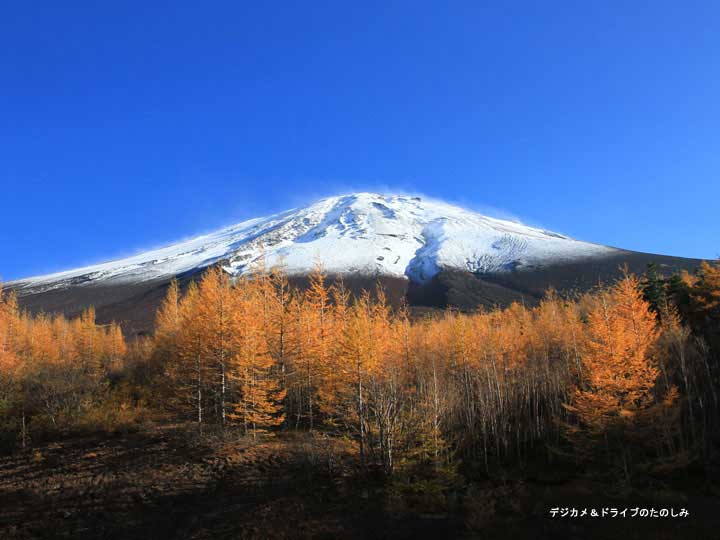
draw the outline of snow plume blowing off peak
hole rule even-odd
[[[238,275],[249,271],[264,258],[267,266],[282,264],[290,275],[309,273],[319,260],[328,273],[404,276],[416,282],[424,282],[431,278],[442,268],[452,268],[482,273],[502,272],[607,255],[617,250],[604,246],[575,240],[566,236],[511,221],[488,217],[450,204],[413,196],[385,195],[370,193],[355,193],[322,199],[310,205],[262,218],[252,219],[209,234],[119,260],[49,275],[20,280],[12,284],[21,294],[71,286],[105,282],[126,283],[163,279],[219,263],[229,274]]]

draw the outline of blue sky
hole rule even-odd
[[[383,1],[233,2],[27,2],[5,2],[0,10],[0,277],[6,280],[98,262],[297,205],[323,195],[356,190],[416,192],[522,220],[586,240],[645,251],[705,258],[720,256],[720,4],[714,1],[460,2]]]

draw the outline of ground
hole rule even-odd
[[[233,433],[222,440],[210,437],[203,444],[187,434],[187,426],[153,426],[132,433],[65,436],[52,442],[36,443],[32,449],[0,458],[0,539],[84,538],[88,539],[349,538],[620,538],[624,540],[655,538],[717,539],[720,535],[720,498],[699,490],[688,495],[662,486],[618,498],[610,489],[582,479],[537,475],[529,479],[493,479],[463,487],[443,495],[437,509],[427,509],[427,500],[378,481],[359,476],[354,465],[354,448],[350,441],[293,433],[254,439]],[[635,506],[688,508],[692,515],[684,519],[573,520],[548,517],[551,507],[574,506],[616,507]]]

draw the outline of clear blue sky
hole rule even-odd
[[[719,2],[636,0],[501,2],[342,1],[270,2],[68,2],[4,1],[0,20],[0,276],[6,280],[100,261],[304,203],[318,196],[351,190],[412,191],[503,214],[587,240],[638,250],[696,257],[717,257],[720,253],[720,8]]]

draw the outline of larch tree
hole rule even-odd
[[[195,308],[196,323],[202,336],[201,340],[204,354],[208,362],[213,368],[215,381],[211,386],[215,391],[215,407],[222,429],[226,424],[228,394],[227,365],[229,360],[234,354],[234,344],[232,324],[236,308],[235,295],[231,288],[230,281],[227,273],[218,266],[214,266],[205,273],[198,286],[198,297]]]
[[[155,334],[156,348],[165,355],[174,356],[175,339],[180,328],[181,324],[180,294],[178,281],[174,278],[168,287],[165,297],[161,303],[156,313],[155,322]]]
[[[314,428],[317,405],[316,403],[319,390],[324,384],[324,380],[332,366],[328,360],[331,346],[332,311],[330,304],[330,292],[326,284],[326,276],[322,267],[319,263],[310,275],[309,286],[305,294],[301,312],[301,325],[304,337],[305,348],[303,352],[305,384],[307,400],[307,413],[308,427],[311,432]]]
[[[76,319],[75,329],[78,341],[78,350],[82,367],[88,374],[97,379],[101,377],[105,369],[102,356],[102,344],[98,334],[98,329],[96,325],[96,314],[94,308],[90,307],[83,311],[79,319]]]
[[[448,387],[444,357],[441,352],[443,337],[439,331],[439,325],[427,320],[409,325],[411,352],[413,360],[407,363],[415,386],[414,391],[410,394],[409,417],[415,420],[413,430],[417,437],[416,441],[411,441],[408,448],[408,453],[420,461],[430,460],[437,469],[442,463],[444,451],[447,448],[442,425],[446,418],[447,409]]]
[[[108,326],[105,341],[105,355],[108,361],[108,365],[113,368],[118,368],[122,360],[127,353],[127,345],[121,327],[117,323],[113,322]]]
[[[323,365],[319,366],[322,383],[317,387],[318,406],[323,416],[326,426],[335,429],[346,426],[347,417],[348,389],[351,389],[354,370],[347,360],[345,345],[351,313],[351,295],[340,276],[329,289],[329,301],[328,305],[329,321],[329,327],[326,331],[327,341],[324,345],[325,349]]]
[[[282,424],[284,420],[282,404],[285,397],[285,390],[281,388],[274,361],[267,345],[263,323],[265,306],[263,302],[263,293],[260,283],[241,278],[236,286],[237,292],[233,323],[235,346],[234,354],[230,359],[229,375],[238,388],[232,406],[231,419],[242,422],[246,433],[251,433],[255,439],[257,433]]]
[[[384,435],[390,435],[387,431],[380,433],[381,423],[386,418],[381,401],[371,401],[380,396],[383,362],[386,358],[390,342],[390,325],[389,312],[383,292],[379,290],[375,301],[367,290],[353,304],[347,317],[341,338],[339,370],[342,382],[339,394],[338,413],[344,424],[354,430],[358,441],[361,462],[364,466],[368,457],[373,450],[375,440],[381,441]]]
[[[692,280],[688,279],[690,286],[690,306],[693,324],[695,331],[706,339],[716,355],[720,355],[720,260],[714,264],[703,261],[697,274]]]
[[[350,310],[343,328],[344,332],[341,338],[341,361],[340,366],[342,385],[339,389],[337,408],[337,415],[347,427],[353,426],[358,442],[361,464],[365,465],[367,449],[367,375],[371,354],[370,350],[372,335],[372,303],[369,293],[365,292],[355,303]]]
[[[166,373],[172,385],[173,390],[170,404],[172,408],[195,419],[198,433],[202,437],[207,414],[206,409],[207,393],[211,371],[205,350],[203,330],[197,315],[196,306],[199,300],[199,290],[195,284],[191,282],[180,304],[180,324],[175,339],[176,355],[170,358],[166,366]]]
[[[294,334],[296,329],[293,324],[293,316],[297,308],[297,294],[291,287],[284,267],[280,263],[271,269],[262,289],[263,303],[266,307],[264,311],[264,339],[274,363],[273,369],[276,373],[280,388],[288,394],[293,375],[294,365],[293,360],[296,353],[298,344]],[[286,400],[291,399],[287,395]]]
[[[692,291],[692,297],[704,311],[719,318],[720,316],[720,261],[714,264],[702,260],[699,272],[700,279],[696,281]]]
[[[371,343],[371,358],[369,364],[368,391],[368,410],[379,449],[380,458],[384,471],[388,474],[394,470],[397,448],[402,443],[405,406],[404,393],[408,391],[408,382],[405,376],[411,357],[408,329],[402,318],[392,316],[382,291],[378,289],[378,298],[373,308]]]
[[[19,418],[21,447],[25,448],[27,444],[27,429],[24,402],[22,391],[22,384],[26,367],[17,353],[20,339],[20,318],[15,295],[4,293],[0,284],[0,419]],[[16,421],[11,421],[7,427],[13,426],[14,430],[17,426]]]
[[[595,307],[588,315],[587,334],[582,353],[583,379],[575,389],[566,408],[576,418],[577,424],[566,424],[566,433],[581,459],[610,459],[620,463],[625,477],[629,481],[632,464],[628,443],[634,432],[648,423],[650,415],[657,410],[656,405],[671,406],[677,390],[670,388],[665,398],[654,396],[654,390],[661,370],[654,349],[659,333],[656,318],[643,298],[636,278],[629,276],[617,283],[609,292],[599,295]]]

